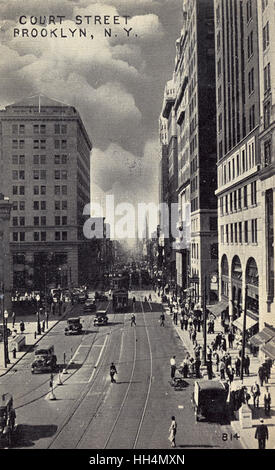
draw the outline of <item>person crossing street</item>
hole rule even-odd
[[[110,371],[111,383],[116,383],[116,381],[114,377],[116,373],[117,375],[117,370],[115,365],[112,361],[110,368]]]
[[[134,313],[132,313],[131,318],[131,328],[134,324],[136,327],[136,318]]]

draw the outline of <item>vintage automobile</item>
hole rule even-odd
[[[107,295],[103,292],[95,292],[95,300],[100,301],[108,301],[108,296],[105,296]]]
[[[89,298],[85,301],[84,308],[84,312],[95,312],[96,310],[96,303],[94,299],[89,299]]]
[[[56,370],[57,364],[57,359],[55,354],[54,353],[54,347],[55,346],[51,345],[50,346],[46,346],[35,351],[35,358],[33,363],[32,364],[32,373],[47,372],[52,372]]]
[[[13,407],[13,398],[11,394],[5,392],[0,399],[0,441],[5,445],[12,446],[12,440],[13,434],[15,430],[15,421],[16,415],[15,411]]]
[[[122,289],[118,289],[113,291],[113,296],[112,294],[113,302],[113,307],[115,312],[123,312],[127,311],[128,307],[128,290],[127,290],[123,288]]]
[[[84,291],[80,291],[77,295],[78,304],[79,303],[85,303],[85,302],[87,298],[87,296],[85,292]]]
[[[78,317],[74,317],[72,318],[68,318],[67,321],[67,325],[65,328],[65,335],[81,334],[82,333],[82,329],[83,327],[80,321],[80,318]]]
[[[97,310],[96,316],[94,320],[94,326],[102,326],[107,325],[108,321],[108,317],[105,310],[99,310],[98,312]]]
[[[193,396],[192,398],[194,406],[194,411],[196,422],[203,418],[210,419],[217,419],[219,420],[225,418],[227,414],[227,407],[228,385],[220,381],[216,380],[202,380],[194,382],[194,386]]]

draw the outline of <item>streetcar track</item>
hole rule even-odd
[[[15,400],[19,400],[28,395],[32,394],[36,391],[43,387],[49,382],[49,378],[46,378],[48,379],[41,383],[36,387],[20,396]],[[36,397],[29,401],[24,403],[21,405],[16,407],[15,410],[17,410],[35,402],[39,400],[48,395],[49,391],[47,389],[47,392],[43,393],[37,397]],[[95,334],[90,345],[87,345],[89,348],[84,358],[82,366],[83,365],[84,365],[95,342],[98,334],[100,330],[99,326],[98,328],[95,332]],[[63,382],[65,382],[75,375],[75,373],[78,372],[78,369],[74,369],[67,378],[63,378]],[[86,335],[86,332],[83,332],[79,347],[84,339]],[[91,324],[93,316],[92,318],[91,316],[90,321],[88,326]],[[58,384],[55,384],[54,388],[56,388]],[[107,311],[109,307],[109,302],[107,307]]]

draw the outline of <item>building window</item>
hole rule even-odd
[[[12,179],[14,180],[18,180],[18,171],[17,170],[13,170],[12,173]]]
[[[46,178],[46,170],[40,170],[40,178],[41,180],[45,180]]]
[[[40,188],[40,191],[41,195],[46,195],[46,186],[42,185]]]
[[[62,203],[62,210],[67,210],[67,200],[63,200]]]
[[[19,225],[21,226],[25,226],[25,217],[19,217]]]
[[[223,225],[219,228],[221,228],[221,243],[224,244],[224,226]]]
[[[44,226],[46,225],[46,216],[41,216],[41,225]]]
[[[249,114],[249,129],[250,131],[254,129],[255,125],[255,105],[253,105],[250,107]]]
[[[270,63],[268,63],[264,69],[264,92],[266,92],[270,90],[271,86],[270,66]]]
[[[250,58],[252,56],[253,52],[253,31],[251,31],[248,36],[247,42],[248,54],[248,58]]]
[[[39,226],[39,218],[40,217],[36,216],[33,218],[34,224],[34,226]]]
[[[18,226],[18,217],[13,217],[12,220],[12,225],[14,226]]]
[[[251,222],[251,239],[252,243],[257,243],[257,219],[252,219]]]
[[[67,241],[67,232],[62,232],[62,241]]]
[[[248,185],[244,186],[243,191],[244,189],[244,208],[247,208],[248,207],[247,196],[247,186]]]
[[[67,180],[67,170],[61,170],[61,179],[63,180]]]
[[[232,222],[230,225],[230,240],[232,244],[234,241],[234,225]]]
[[[19,178],[20,180],[24,180],[25,178],[25,171],[24,170],[20,170],[19,173]]]
[[[268,166],[271,162],[271,139],[270,139],[264,142],[264,166]]]
[[[240,187],[238,190],[238,209],[241,210],[242,206],[242,193],[241,195],[242,191]]]
[[[19,210],[25,210],[25,201],[19,201]]]
[[[46,232],[41,232],[41,241],[46,241]]]
[[[60,241],[61,237],[60,236],[60,232],[55,232],[55,241]]]
[[[62,225],[67,225],[67,216],[62,216]]]
[[[41,210],[46,210],[46,201],[41,201]]]
[[[38,165],[39,163],[39,155],[33,155],[33,164]]]
[[[252,68],[248,74],[248,88],[249,96],[253,91],[254,93],[254,68]]]
[[[241,245],[242,241],[242,222],[240,222],[238,223],[239,229],[239,242]]]
[[[265,50],[269,45],[269,21],[267,21],[267,22],[263,29],[263,50]]]
[[[55,132],[55,134],[66,134],[67,132],[67,125],[65,124],[55,124],[54,128]]]
[[[252,205],[256,205],[257,203],[257,194],[256,185],[256,181],[255,181],[251,183],[251,203]]]
[[[244,224],[244,242],[247,243],[248,243],[248,221],[245,221]]]
[[[247,5],[246,3],[247,9],[247,22],[249,22],[252,17],[252,0],[247,0]]]
[[[33,236],[34,241],[39,241],[39,232],[35,232],[34,231]]]
[[[67,195],[67,186],[66,185],[62,185],[62,195]]]
[[[25,232],[19,232],[19,238],[20,242],[24,242],[25,240]]]
[[[238,243],[238,230],[237,223],[234,223],[234,231],[235,239],[235,243]]]
[[[54,159],[54,163],[56,164],[60,164],[60,155],[55,155]]]
[[[33,170],[33,178],[38,180],[39,178],[39,170]]]
[[[34,201],[33,204],[33,209],[35,210],[39,210],[39,201]]]
[[[265,129],[270,126],[271,109],[271,103],[272,102],[268,101],[264,104],[264,127]]]
[[[219,58],[217,67],[218,75],[219,77],[221,74],[221,58],[220,60]]]
[[[226,242],[228,245],[229,241],[229,227],[227,223],[226,225]]]
[[[57,226],[61,225],[61,220],[60,216],[55,216],[55,226]]]
[[[60,179],[60,170],[55,170],[54,175],[55,175],[55,179]]]
[[[18,241],[18,233],[17,232],[13,232],[13,240],[14,242]]]

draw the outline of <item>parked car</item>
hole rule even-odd
[[[13,434],[15,430],[15,421],[16,415],[15,411],[13,407],[13,396],[9,393],[4,393],[0,399],[0,441],[5,443],[4,445],[11,446]]]
[[[224,384],[223,382],[216,380],[203,380],[194,382],[194,390],[192,399],[194,406],[194,412],[196,421],[202,418],[211,419],[215,418],[219,420],[220,419],[225,417],[227,413],[227,406],[228,384]]]
[[[82,333],[82,329],[83,327],[80,321],[80,319],[79,317],[75,317],[73,318],[69,318],[67,321],[67,326],[65,329],[65,335],[79,334]]]

